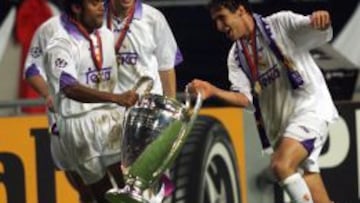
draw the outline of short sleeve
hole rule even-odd
[[[159,66],[159,70],[165,70],[171,68],[172,68],[182,62],[183,60],[182,54],[178,48],[175,38],[165,17],[160,11],[156,10],[157,11],[153,13],[158,16],[157,17],[155,21],[154,36],[155,36],[156,44],[155,54],[158,61]]]
[[[42,76],[45,81],[47,81],[47,77],[44,69],[43,56],[44,48],[41,44],[41,38],[43,37],[42,34],[41,29],[38,29],[34,35],[28,52],[26,57],[24,69],[23,74],[24,79],[34,76],[38,75]]]
[[[310,16],[307,16],[295,13],[291,11],[283,11],[272,15],[268,17],[270,21],[275,24],[278,28],[277,32],[288,32],[290,37],[297,47],[302,48],[308,50],[319,46],[327,42],[332,39],[333,35],[333,31],[331,26],[325,30],[319,30],[312,27],[311,22]]]
[[[59,93],[63,88],[76,84],[78,79],[78,75],[76,70],[76,66],[74,58],[75,55],[72,53],[71,46],[70,42],[63,39],[55,39],[50,43],[46,50],[45,58],[45,62],[49,67],[49,81],[54,91],[55,94]]]
[[[235,57],[236,53],[236,43],[234,43],[230,50],[228,57],[228,62],[229,81],[231,82],[231,86],[230,88],[232,91],[239,92],[245,95],[249,100],[252,104],[253,99],[252,98],[251,89],[251,85],[249,80],[241,68],[240,69],[239,63]]]

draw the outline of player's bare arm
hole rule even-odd
[[[35,91],[39,94],[44,98],[45,98],[50,95],[49,94],[48,87],[46,81],[39,75],[33,75],[35,76],[28,77],[26,78],[27,82],[31,85],[31,87],[35,89]]]
[[[40,75],[36,75],[26,78],[27,82],[31,85],[31,87],[35,89],[35,91],[39,94],[45,99],[45,103],[49,110],[53,111],[54,107],[53,106],[53,99],[49,92],[47,83],[46,82]]]
[[[85,103],[115,103],[121,106],[128,107],[133,106],[138,99],[138,96],[136,92],[132,90],[130,91],[125,92],[121,94],[115,94],[107,92],[104,92],[89,88],[82,85],[78,83],[75,84],[71,85],[70,85],[63,88],[62,90],[66,96],[77,101]]]
[[[170,97],[175,98],[176,94],[176,74],[174,69],[173,68],[168,70],[163,71],[159,71],[160,79],[162,84],[163,90],[164,95]]]
[[[209,82],[197,79],[195,79],[190,83],[189,84],[189,88],[190,92],[199,92],[201,93],[204,100],[205,100],[211,97],[216,97],[232,105],[243,107],[246,107],[250,105],[250,102],[247,97],[243,94],[238,92],[234,92],[221,89],[209,83]]]

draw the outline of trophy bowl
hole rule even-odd
[[[126,117],[124,124],[124,128],[122,140],[122,165],[127,168],[132,165],[142,152],[154,141],[161,135],[163,131],[177,121],[181,122],[185,124],[189,119],[188,111],[186,107],[175,100],[163,96],[151,94],[147,94],[140,98],[137,104],[128,111]],[[175,136],[179,133],[176,129],[172,129]],[[164,144],[172,144],[170,143],[161,143]],[[164,142],[163,138],[161,142]]]
[[[121,189],[113,189],[107,193],[107,199],[112,203],[138,203],[147,202],[142,196],[143,191],[153,186],[159,179],[166,169],[170,167],[180,151],[195,120],[202,103],[201,95],[198,93],[196,103],[193,109],[190,108],[190,96],[186,88],[186,100],[185,104],[169,97],[147,93],[141,96],[135,105],[128,109],[125,116],[123,128],[121,149],[122,151],[122,164],[124,168],[125,187]]]

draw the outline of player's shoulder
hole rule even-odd
[[[164,16],[162,12],[156,8],[152,6],[145,3],[143,3],[141,4],[142,8],[142,12],[143,16],[150,18],[153,18],[154,20],[158,20],[162,18],[164,18]]]
[[[60,18],[60,16],[56,15],[58,16],[54,16],[50,18],[40,25],[39,29],[42,30],[46,30],[52,27],[57,27],[61,25]]]
[[[41,36],[46,38],[50,37],[55,33],[61,28],[61,23],[60,16],[53,16],[42,24],[41,24],[37,30],[36,35],[41,35]]]
[[[277,12],[270,15],[265,18],[266,20],[271,21],[286,21],[290,19],[294,19],[303,17],[303,15],[301,14],[296,13],[290,10],[284,10]]]
[[[48,43],[48,45],[46,49],[49,51],[50,50],[56,51],[58,49],[67,50],[71,50],[74,44],[72,39],[71,38],[68,33],[63,30],[58,30],[50,39]]]

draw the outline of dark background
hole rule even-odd
[[[177,67],[178,92],[182,92],[186,84],[194,78],[206,79],[218,86],[222,88],[229,88],[229,83],[227,77],[227,71],[226,66],[227,54],[231,44],[221,33],[217,32],[208,12],[203,4],[195,6],[174,6],[158,7],[166,16],[175,36],[184,57],[184,62]],[[290,10],[304,14],[309,14],[313,11],[319,9],[327,9],[331,12],[335,38],[345,24],[357,6],[358,0],[308,0],[304,1],[278,0],[265,0],[261,3],[254,3],[251,5],[254,12],[264,15],[268,15],[274,12],[282,10]],[[23,0],[0,0],[0,25],[9,11],[10,5],[20,5]],[[50,0],[56,4],[61,0]],[[161,0],[157,0],[152,2],[161,2]],[[183,0],[172,0],[178,2]]]
[[[223,34],[216,31],[215,27],[205,6],[181,6],[176,7],[158,7],[165,14],[177,40],[179,46],[184,56],[184,62],[177,67],[178,91],[183,91],[185,85],[194,78],[206,79],[218,86],[224,88],[229,88],[229,83],[227,77],[227,70],[226,66],[227,54],[230,47],[231,43]],[[309,2],[293,2],[281,0],[275,0],[262,3],[252,4],[252,10],[265,16],[277,11],[284,10],[290,10],[304,14],[308,14],[317,9],[326,9],[330,11],[332,18],[334,33],[335,38],[357,6],[358,0],[345,0],[341,1],[337,0]]]

